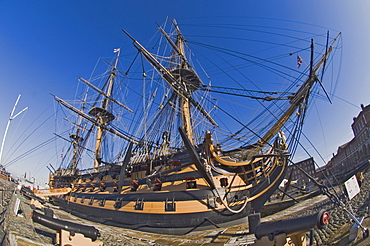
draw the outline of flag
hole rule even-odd
[[[299,69],[302,63],[302,59],[298,54],[297,57],[297,65],[298,69]]]
[[[116,53],[120,51],[120,48],[116,48],[118,49],[114,49],[113,52]]]

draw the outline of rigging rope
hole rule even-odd
[[[297,78],[287,73],[277,69],[271,68],[269,66],[262,64],[265,63],[269,63],[274,65],[278,67],[284,68],[292,71],[298,73],[297,70],[287,66],[271,61],[267,59],[261,58],[244,53],[224,48],[206,44],[194,41],[187,41],[194,44],[214,50],[218,51],[222,53],[226,54],[242,59],[271,71],[280,76],[284,75],[291,78],[295,79]],[[255,58],[258,62],[245,58],[246,57]]]

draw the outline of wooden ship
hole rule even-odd
[[[337,37],[330,43],[322,56],[314,63],[313,41],[311,45],[311,62],[307,69],[307,78],[301,79],[301,85],[293,92],[285,91],[282,95],[266,96],[253,96],[253,91],[240,89],[236,92],[228,86],[211,86],[196,70],[190,57],[189,46],[177,23],[172,20],[170,32],[166,32],[164,27],[158,26],[163,42],[169,46],[162,55],[152,53],[125,30],[122,30],[132,42],[137,54],[133,60],[140,64],[134,72],[130,62],[126,72],[118,67],[122,52],[118,48],[112,62],[105,61],[108,67],[105,78],[95,83],[94,78],[78,80],[87,88],[78,101],[67,101],[54,96],[65,112],[71,112],[75,119],[67,118],[66,122],[72,126],[69,130],[58,136],[70,145],[70,155],[64,154],[59,168],[51,171],[49,185],[59,193],[51,199],[63,209],[104,221],[112,221],[128,228],[164,234],[184,234],[192,231],[233,225],[246,222],[248,214],[258,212],[277,188],[285,176],[286,170],[297,145],[313,87],[320,83],[318,73],[328,59]],[[259,101],[259,105],[268,103],[274,106],[283,99],[285,107],[279,106],[275,109],[269,106],[262,106],[269,112],[270,120],[256,121],[257,117],[247,122],[237,121],[229,129],[220,123],[224,116],[216,118],[217,112],[235,119],[232,111],[223,110],[220,105],[214,105],[215,94],[223,97],[236,96],[246,104],[251,100]],[[130,77],[134,73],[140,73],[143,82],[138,93],[128,92],[140,83]],[[119,87],[127,89],[120,101],[116,96]],[[127,99],[136,95],[140,96],[141,103]],[[87,159],[91,166],[83,169]],[[129,87],[120,80],[129,80]],[[60,192],[63,188],[67,189],[64,195]],[[141,109],[133,109],[131,103]],[[242,108],[238,113],[245,114]],[[261,112],[258,117],[267,115]]]

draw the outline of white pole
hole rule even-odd
[[[16,107],[21,96],[20,94],[19,94],[14,106],[10,115],[5,131],[3,138],[1,147],[0,152],[0,166],[2,166],[2,155],[5,142],[6,137],[11,120],[15,118],[23,112],[29,108],[27,107],[25,108],[18,113],[14,116],[13,115]]]

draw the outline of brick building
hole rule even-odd
[[[299,169],[296,167],[298,166],[305,171],[310,175],[313,177],[316,177],[315,165],[314,162],[313,157],[310,158],[302,161],[289,166],[287,170],[286,179],[288,179],[292,171],[292,176],[291,180],[293,181],[297,180],[297,184],[300,185],[304,185],[309,183],[310,179]]]
[[[370,133],[369,129],[370,125],[370,105],[365,106],[361,104],[361,111],[358,116],[353,118],[353,122],[351,126],[354,135],[353,139],[346,143],[338,147],[337,153],[331,159],[326,166],[327,174],[330,175],[338,175],[347,173],[360,166],[369,160],[370,156]]]

